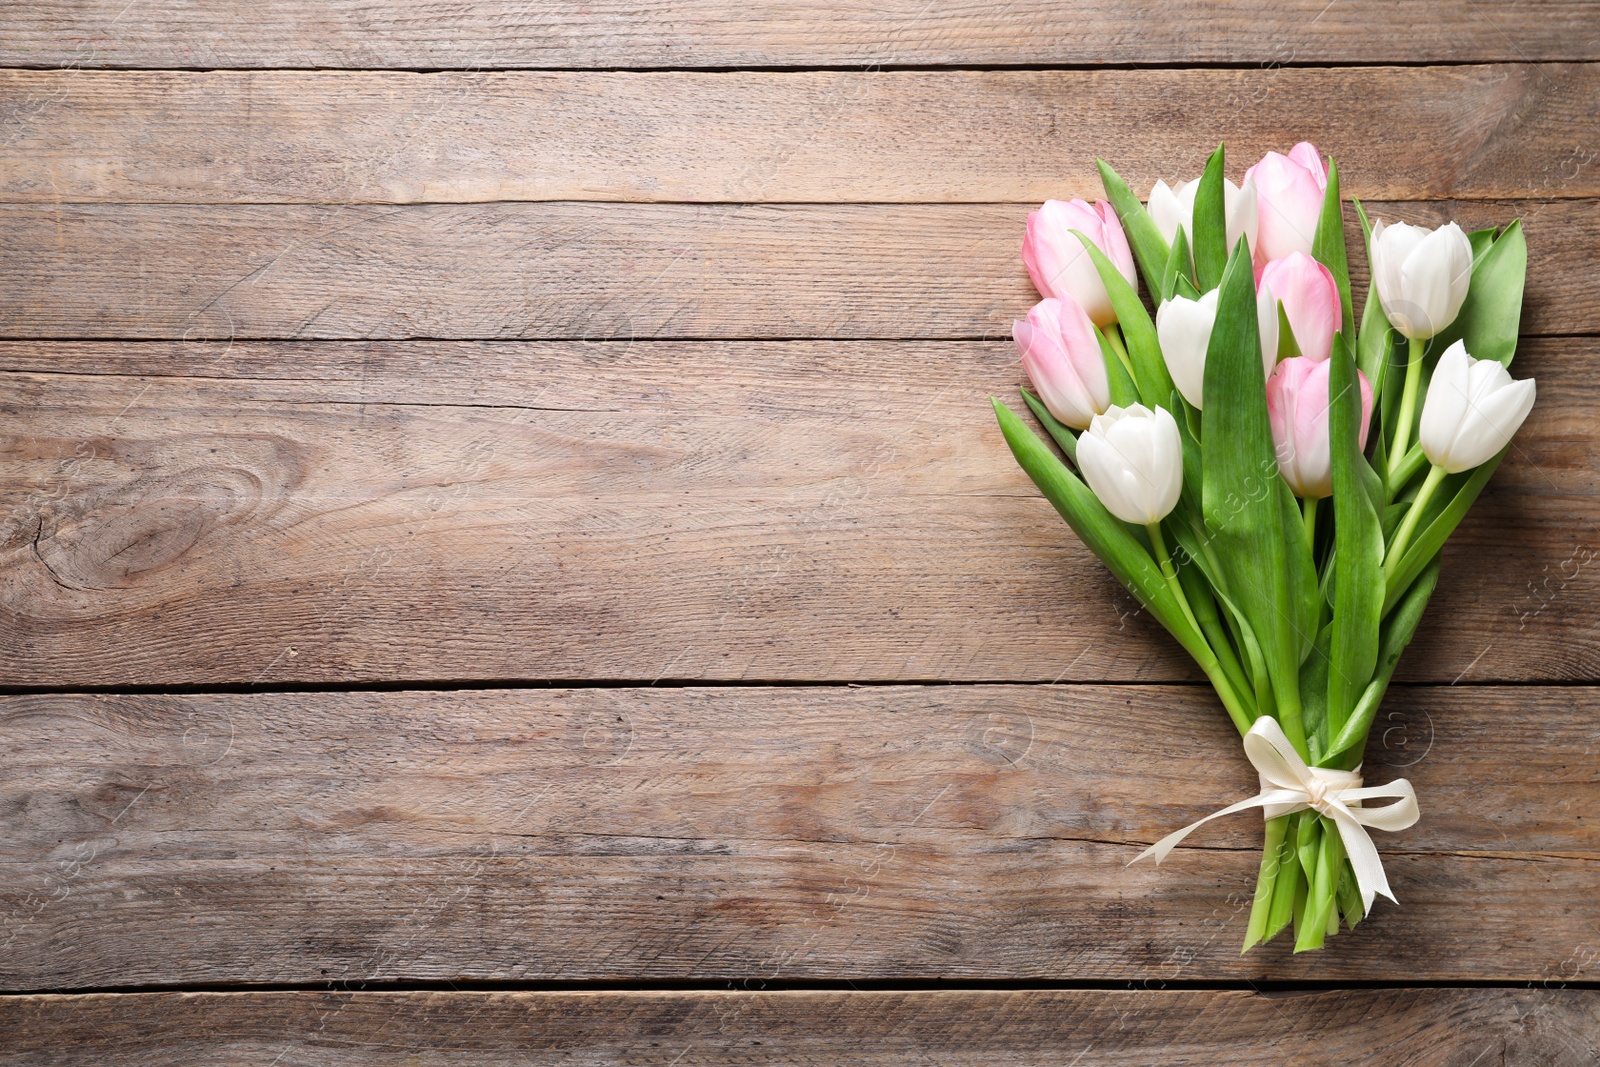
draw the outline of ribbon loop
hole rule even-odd
[[[1406,829],[1421,817],[1414,790],[1407,779],[1398,779],[1384,786],[1366,787],[1359,772],[1307,766],[1274,718],[1263,716],[1252,725],[1243,742],[1247,757],[1258,772],[1260,791],[1256,796],[1230,805],[1164,837],[1129,863],[1152,857],[1158,865],[1187,835],[1210,820],[1259,806],[1267,820],[1309,808],[1330,819],[1338,829],[1360,891],[1365,915],[1378,893],[1394,901],[1376,846],[1367,833],[1367,827],[1391,832]],[[1376,808],[1364,808],[1362,800],[1393,797],[1395,802]]]

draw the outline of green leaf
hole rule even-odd
[[[1169,256],[1162,273],[1160,292],[1160,303],[1169,300],[1175,295],[1183,295],[1191,299],[1196,298],[1191,294],[1195,291],[1189,278],[1190,264],[1190,255],[1187,238],[1181,226],[1175,235]],[[1187,284],[1188,292],[1179,292],[1180,283]]]
[[[1188,563],[1178,567],[1178,578],[1198,622],[1218,660],[1224,674],[1244,708],[1251,723],[1258,716],[1253,697],[1252,683],[1244,674],[1219,615],[1217,605],[1203,567],[1196,557],[1190,557]],[[1172,528],[1187,527],[1187,523],[1174,523]]]
[[[1336,335],[1331,355],[1329,429],[1335,522],[1334,597],[1327,697],[1330,731],[1337,732],[1349,717],[1370,679],[1377,660],[1379,626],[1385,591],[1382,568],[1384,545],[1382,530],[1373,495],[1378,477],[1367,463],[1359,444],[1361,402],[1356,367],[1342,336]]]
[[[990,398],[1003,434],[1020,466],[1081,539],[1145,607],[1160,621],[1198,662],[1204,663],[1212,657],[1202,634],[1189,623],[1151,555],[1126,524],[1108,512],[1091,490],[1065,467],[1044,442],[1001,402]]]
[[[1421,531],[1414,536],[1388,583],[1384,604],[1385,613],[1394,607],[1406,590],[1438,554],[1444,543],[1460,522],[1510,448],[1509,444],[1499,454],[1473,470],[1445,505],[1435,514],[1430,510]]]
[[[1384,378],[1393,344],[1393,331],[1383,311],[1375,283],[1370,280],[1363,311],[1360,330],[1356,343],[1357,365],[1373,390],[1375,411],[1384,392]],[[1359,201],[1353,201],[1361,225],[1368,263],[1371,263],[1371,228],[1363,207]]]
[[[1074,464],[1076,463],[1076,435],[1074,431],[1054,418],[1039,398],[1025,387],[1020,390],[1026,404],[1051,437]]]
[[[1321,766],[1343,766],[1348,769],[1360,763],[1370,728],[1400,657],[1412,638],[1436,586],[1442,562],[1437,556],[1423,571],[1407,591],[1394,611],[1383,624],[1378,658],[1374,676],[1363,692],[1354,710],[1317,764]]]
[[[1109,382],[1111,401],[1115,405],[1126,407],[1139,401],[1140,397],[1137,387],[1127,368],[1107,339],[1105,333],[1097,328],[1095,334],[1100,347]]]
[[[1515,352],[1519,329],[1527,260],[1526,243],[1520,220],[1515,220],[1476,257],[1467,296],[1456,319],[1430,343],[1430,351],[1441,352],[1457,339],[1463,340],[1469,354],[1478,359],[1495,359],[1508,367]]]
[[[1097,165],[1108,200],[1117,214],[1146,287],[1153,297],[1163,291],[1160,287],[1169,253],[1168,246],[1145,207],[1115,171],[1103,160],[1097,160]]]
[[[1303,663],[1310,651],[1317,634],[1321,602],[1311,544],[1307,536],[1299,503],[1286,482],[1280,478],[1276,480],[1285,550],[1286,577],[1293,614],[1290,625],[1296,641],[1295,649],[1296,663]]]
[[[1152,409],[1167,406],[1174,387],[1160,350],[1154,323],[1137,293],[1121,273],[1090,239],[1079,231],[1073,231],[1083,243],[1098,271],[1118,319],[1132,366],[1133,376],[1144,404]]]
[[[1205,292],[1219,285],[1229,257],[1227,241],[1224,187],[1223,183],[1224,146],[1220,145],[1209,158],[1198,187],[1194,207],[1192,229],[1196,284],[1199,290]]]
[[[1347,339],[1354,336],[1354,322],[1337,164],[1329,157],[1327,183],[1323,205],[1313,240],[1312,256],[1329,270],[1335,280],[1341,303],[1342,317],[1342,333]]]
[[[1285,359],[1297,357],[1302,355],[1285,307],[1281,300],[1275,300],[1273,304],[1276,308],[1279,321],[1278,337],[1279,341],[1276,361],[1280,362]]]
[[[1199,416],[1181,397],[1175,388],[1169,402],[1170,408],[1182,413],[1175,417],[1183,450],[1183,486],[1179,505],[1188,515],[1197,516],[1201,515],[1200,500],[1200,489],[1202,477],[1201,457],[1202,453],[1199,438],[1194,434],[1195,422]]]
[[[1331,651],[1332,627],[1331,623],[1320,630],[1300,673],[1300,691],[1304,724],[1308,738],[1327,738],[1325,723],[1327,715]],[[1313,743],[1311,751],[1316,752],[1317,746]]]
[[[1229,586],[1258,641],[1277,703],[1278,718],[1287,736],[1304,757],[1306,751],[1298,700],[1301,639],[1295,624],[1301,613],[1290,577],[1291,556],[1288,548],[1277,464],[1268,416],[1257,325],[1253,270],[1248,249],[1241,239],[1223,273],[1218,310],[1207,353],[1203,387],[1207,396],[1230,398],[1205,413],[1205,444],[1202,457],[1202,500],[1204,519]]]

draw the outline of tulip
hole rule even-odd
[[[1153,411],[1138,403],[1125,408],[1114,405],[1094,417],[1087,432],[1078,439],[1076,460],[1090,488],[1109,511],[1122,520],[1147,526],[1158,523],[1176,506],[1182,486],[1182,446],[1176,422],[1170,412],[1159,407]]]
[[[1101,199],[1092,207],[1082,200],[1064,201],[1048,200],[1028,218],[1021,256],[1041,296],[1076,299],[1096,326],[1107,327],[1118,320],[1095,264],[1074,231],[1081,232],[1106,255],[1132,286],[1136,280],[1134,260],[1120,223],[1110,205]]]
[[[1332,495],[1331,457],[1329,425],[1329,389],[1331,361],[1301,356],[1283,360],[1266,384],[1269,420],[1274,440],[1279,470],[1297,496],[1313,500]],[[1357,370],[1362,406],[1360,446],[1364,450],[1373,402],[1371,388],[1363,374]]]
[[[1263,263],[1297,252],[1310,254],[1327,184],[1327,170],[1314,145],[1301,141],[1285,156],[1272,151],[1245,173],[1246,181],[1254,184],[1259,206],[1258,238],[1255,251],[1257,261]]]
[[[1220,291],[1214,289],[1193,300],[1176,294],[1158,307],[1155,320],[1159,344],[1170,375],[1181,395],[1197,410],[1202,409],[1202,391],[1206,356],[1216,316]],[[1271,300],[1271,294],[1264,289],[1258,291],[1258,328],[1263,361],[1264,376],[1270,375],[1276,360],[1278,344],[1278,324],[1275,304]]]
[[[1192,217],[1199,183],[1198,179],[1181,183],[1175,189],[1168,187],[1164,180],[1158,180],[1148,196],[1148,210],[1160,233],[1169,244],[1173,241],[1179,228],[1184,231],[1191,251],[1193,247]],[[1224,178],[1224,211],[1227,247],[1231,250],[1243,236],[1252,254],[1256,249],[1259,217],[1255,184],[1247,177],[1242,188]]]
[[[1451,475],[1480,465],[1503,450],[1529,413],[1536,397],[1535,379],[1513,380],[1503,365],[1494,359],[1472,359],[1459,339],[1442,354],[1432,376],[1421,415],[1419,438],[1423,451],[1431,463]]]
[[[1059,421],[1079,431],[1087,428],[1094,417],[1110,405],[1109,381],[1096,329],[1080,305],[1069,297],[1063,299],[1047,298],[1030,309],[1025,321],[1014,322],[1013,336],[1028,376],[1048,411]]]
[[[1390,323],[1410,340],[1427,340],[1454,322],[1468,291],[1473,261],[1472,245],[1465,233],[1453,222],[1434,230],[1396,222],[1388,226],[1378,221],[1371,232],[1371,268],[1382,308]]]
[[[1341,327],[1341,304],[1337,285],[1329,269],[1304,252],[1294,252],[1282,258],[1270,261],[1262,271],[1259,284],[1272,294],[1275,318],[1277,302],[1281,302],[1301,354],[1319,361],[1328,359],[1331,353],[1333,336]]]
[[[1384,567],[1386,578],[1392,578],[1403,560],[1405,551],[1431,498],[1447,475],[1477,467],[1504,449],[1529,413],[1535,400],[1536,385],[1533,379],[1514,381],[1501,363],[1491,359],[1477,360],[1469,356],[1462,341],[1456,340],[1439,358],[1426,396],[1418,430],[1419,444],[1432,466],[1413,499],[1387,553]]]

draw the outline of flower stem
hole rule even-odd
[[[1314,557],[1318,498],[1314,497],[1305,497],[1302,502],[1304,526],[1308,545]]]
[[[1395,438],[1389,452],[1388,475],[1392,482],[1409,447],[1412,425],[1415,420],[1417,395],[1419,390],[1425,341],[1412,337],[1409,341],[1409,356]]]
[[[1099,330],[1113,350],[1128,373],[1130,380],[1137,381],[1132,368],[1130,359],[1118,324],[1113,323]]]
[[[1198,633],[1201,629],[1178,580],[1175,566],[1172,562],[1158,521],[1146,525],[1160,570],[1169,588],[1178,602],[1187,620]]]
[[[1284,869],[1286,853],[1285,838],[1291,817],[1287,815],[1265,821],[1265,836],[1257,886],[1248,922],[1243,952],[1267,939],[1274,891],[1279,873]]]
[[[1441,466],[1433,465],[1408,510],[1388,552],[1384,564],[1384,572],[1386,580],[1393,576],[1433,494],[1446,476],[1445,470]]]
[[[1317,843],[1318,854],[1314,874],[1311,878],[1302,922],[1297,923],[1295,953],[1322,948],[1328,932],[1329,918],[1334,906],[1339,876],[1343,865],[1343,852],[1339,842],[1337,828],[1330,818],[1319,818],[1320,838]]]
[[[1184,615],[1186,620],[1210,647],[1207,631],[1200,625],[1177,576],[1176,569],[1171,560],[1159,523],[1155,522],[1146,526],[1161,573]],[[1208,661],[1200,663],[1241,735],[1248,731],[1253,721],[1253,716],[1237,697],[1214,651]]]
[[[1385,501],[1390,502],[1420,469],[1428,463],[1423,450],[1419,443],[1413,445],[1395,466],[1395,470],[1385,481]]]
[[[1285,839],[1279,847],[1279,867],[1274,885],[1264,940],[1270,940],[1289,925],[1293,917],[1295,902],[1304,876],[1298,857],[1296,844],[1300,819],[1303,813],[1280,816],[1285,824]]]

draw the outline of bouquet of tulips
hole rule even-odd
[[[1271,939],[1292,924],[1296,951],[1319,948],[1344,922],[1354,928],[1379,893],[1393,899],[1368,829],[1401,830],[1418,819],[1417,799],[1406,780],[1366,787],[1359,772],[1365,742],[1384,691],[1436,585],[1442,547],[1500,461],[1534,401],[1534,380],[1511,380],[1527,259],[1520,224],[1466,234],[1453,222],[1435,229],[1374,221],[1355,203],[1372,276],[1357,327],[1353,313],[1337,167],[1304,142],[1285,155],[1270,152],[1235,185],[1224,176],[1224,150],[1212,154],[1200,178],[1172,188],[1158,181],[1143,205],[1108,164],[1099,163],[1106,201],[1049,201],[1029,216],[1022,257],[1043,299],[1014,327],[1014,338],[1033,388],[1023,398],[1069,463],[998,401],[995,412],[1015,458],[1080,538],[1189,652],[1212,683],[1260,777],[1261,791],[1171,835],[1145,852],[1159,860],[1199,823],[1240,810],[1263,809],[1266,843],[1243,948]],[[1136,265],[1149,305],[1136,290]]]

